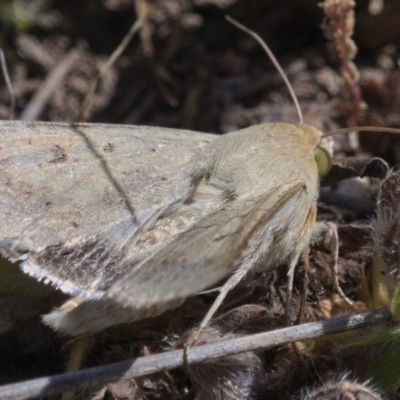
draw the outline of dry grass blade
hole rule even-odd
[[[9,75],[3,50],[0,47],[0,59],[1,67],[6,86],[10,96],[11,104],[10,116],[9,119],[12,120],[14,115],[15,109],[15,98],[14,93]]]
[[[90,109],[91,104],[93,96],[99,81],[102,76],[115,62],[126,48],[133,37],[139,30],[142,25],[142,20],[137,20],[131,27],[119,46],[118,46],[114,52],[92,80],[87,94],[84,100],[81,113],[79,119],[80,122],[84,122],[88,120]]]
[[[50,98],[59,85],[64,80],[67,75],[74,67],[82,55],[82,50],[78,47],[73,49],[62,59],[60,61],[47,77],[40,89],[35,94],[32,99],[24,109],[20,116],[20,120],[30,121],[34,121],[38,119]]]

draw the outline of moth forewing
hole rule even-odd
[[[204,135],[194,132],[145,127],[116,125],[9,122],[1,121],[0,126],[0,211],[1,215],[0,236],[0,247],[3,254],[14,260],[25,260],[23,270],[39,279],[50,281],[68,293],[90,298],[103,283],[100,278],[103,274],[111,279],[120,269],[106,261],[115,258],[112,248],[121,249],[121,243],[160,210],[185,195],[190,182],[185,173],[185,167],[195,152],[209,142],[215,140],[215,135]]]

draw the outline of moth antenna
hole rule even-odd
[[[355,131],[360,132],[360,131],[371,132],[382,132],[389,133],[400,134],[400,129],[393,128],[387,127],[380,127],[366,126],[363,126],[359,127],[355,127],[341,128],[336,130],[330,131],[324,134],[323,134],[322,138],[324,138],[351,131]]]
[[[262,38],[256,33],[243,25],[231,17],[229,16],[225,16],[226,20],[230,23],[246,33],[255,39],[260,45],[266,53],[277,70],[284,82],[289,92],[295,106],[298,116],[300,125],[304,122],[303,117],[298,100],[292,86],[287,77],[284,71],[278,61],[275,57],[271,50]]]

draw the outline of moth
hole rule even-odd
[[[24,272],[75,297],[58,309],[45,316],[43,320],[57,330],[73,335],[96,332],[109,326],[157,315],[182,303],[184,299],[214,285],[233,273],[231,280],[238,280],[251,269],[271,272],[279,263],[288,262],[292,274],[300,254],[308,244],[315,221],[320,175],[327,173],[330,166],[330,153],[320,131],[307,124],[267,123],[219,136],[172,129],[134,126],[1,121],[0,128],[0,248],[2,255],[15,262],[20,262]]]

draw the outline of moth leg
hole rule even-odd
[[[242,279],[252,267],[254,265],[249,261],[242,264],[226,282],[223,286],[219,288],[219,294],[198,327],[194,332],[188,345],[196,343],[201,332],[208,324],[224,300],[228,292],[234,288]]]
[[[286,310],[285,310],[288,323],[290,323],[290,306],[292,298],[293,287],[294,275],[294,271],[299,259],[301,253],[299,252],[290,260],[289,265],[289,269],[287,275],[287,285],[286,306]]]
[[[67,362],[66,372],[70,372],[79,370],[83,361],[92,348],[94,344],[94,337],[91,335],[87,336],[83,336],[72,339],[72,343]],[[68,300],[61,306],[61,310],[65,312],[71,311],[75,309],[82,303],[82,299],[76,297]],[[75,397],[75,391],[70,391],[62,393],[60,400],[73,400]]]
[[[334,223],[326,222],[329,228],[330,240],[330,248],[333,265],[334,283],[335,289],[341,298],[348,304],[352,306],[354,302],[347,297],[343,291],[340,285],[339,280],[338,266],[339,252],[339,243],[337,227]]]
[[[332,268],[334,279],[334,287],[341,299],[345,301],[348,305],[353,306],[354,302],[346,296],[341,287],[339,281],[338,265],[339,253],[339,243],[337,226],[331,222],[324,222],[322,223],[317,223],[311,237],[311,242],[316,242],[320,239],[322,235],[328,233],[330,240],[330,254],[332,261]]]
[[[93,346],[94,344],[94,337],[91,335],[86,337],[75,339],[73,341],[69,356],[67,365],[66,372],[70,372],[79,370],[81,366],[82,362]],[[73,400],[75,397],[75,391],[69,391],[67,392],[63,392],[60,400]]]

